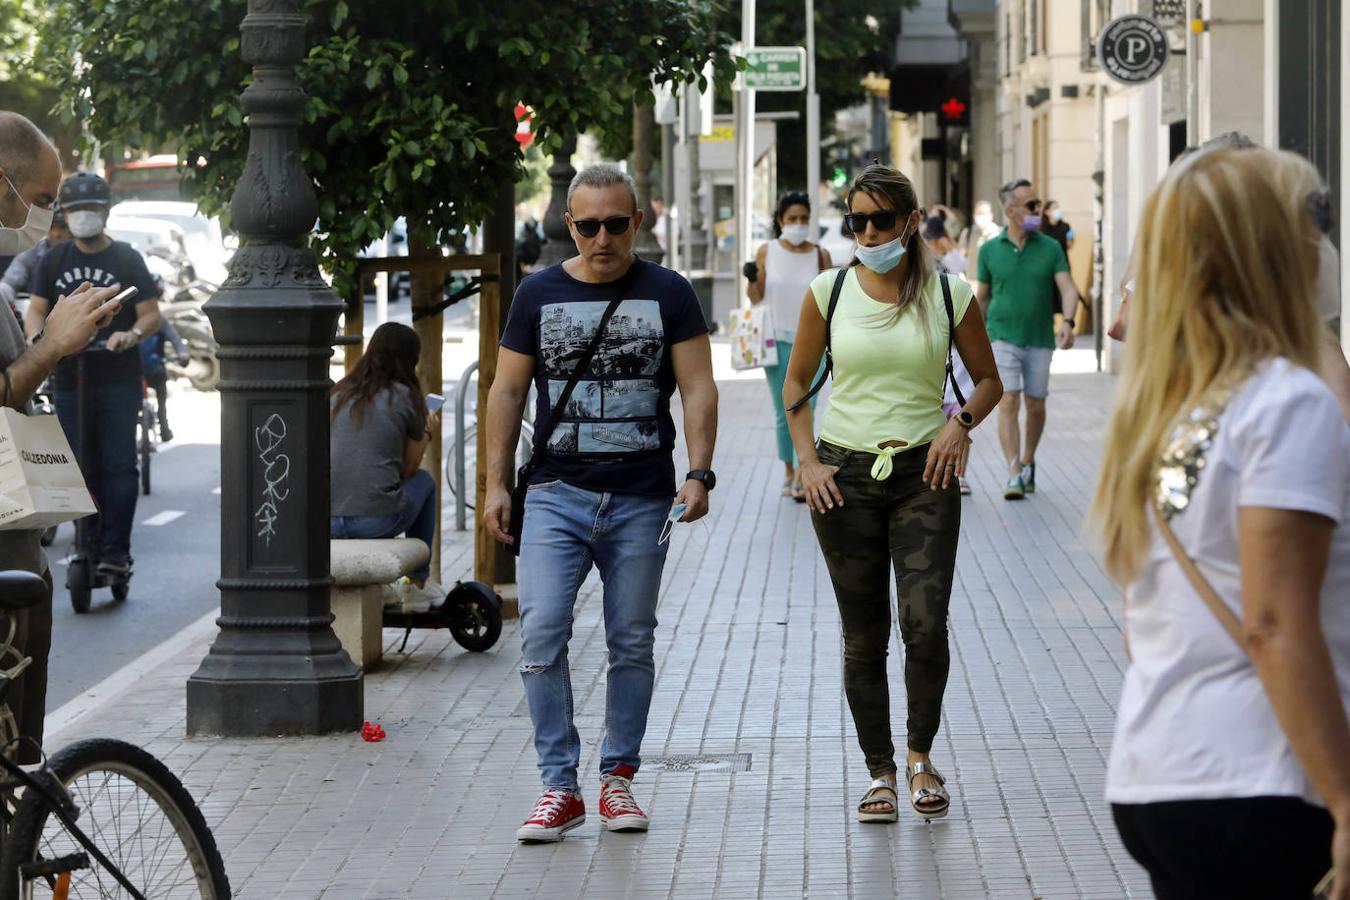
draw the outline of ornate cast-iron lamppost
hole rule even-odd
[[[362,676],[332,632],[330,607],[328,365],[342,304],[321,279],[314,254],[305,241],[317,216],[317,199],[299,158],[298,123],[304,97],[293,70],[304,54],[304,23],[300,0],[250,0],[241,28],[241,56],[253,69],[253,81],[240,97],[250,131],[249,155],[231,204],[233,222],[243,238],[225,283],[205,307],[220,346],[222,365],[222,524],[219,635],[187,686],[187,734],[250,736],[323,733],[358,729],[363,713]]]

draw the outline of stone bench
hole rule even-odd
[[[394,583],[428,561],[431,552],[423,541],[408,538],[366,539],[331,539],[331,573],[335,583],[329,597],[334,618],[333,628],[342,645],[354,662],[366,670],[378,664],[382,657],[382,618],[385,604],[396,597]]]

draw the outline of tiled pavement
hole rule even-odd
[[[518,628],[509,622],[498,646],[484,655],[466,654],[442,632],[422,632],[366,681],[366,714],[389,732],[383,744],[363,743],[356,735],[313,739],[184,740],[184,684],[206,647],[192,645],[130,690],[53,736],[50,746],[81,736],[112,735],[144,743],[182,776],[214,827],[238,898],[433,898],[705,897],[1102,898],[1148,896],[1147,881],[1117,841],[1101,792],[1122,667],[1117,598],[1081,532],[1109,403],[1111,379],[1100,375],[1056,374],[1035,497],[1014,505],[999,498],[1002,471],[992,422],[978,432],[972,472],[976,495],[966,499],[952,616],[953,663],[942,731],[933,752],[953,791],[952,816],[928,825],[907,814],[897,826],[859,826],[852,809],[868,783],[842,692],[839,621],[805,508],[780,498],[767,391],[754,377],[723,382],[714,514],[705,522],[677,528],[666,572],[656,650],[658,681],[636,794],[654,816],[648,835],[600,834],[593,777],[603,716],[605,651],[596,578],[586,581],[577,610],[571,656],[591,820],[559,845],[517,846],[512,835],[538,792],[530,729],[518,676]],[[467,566],[466,545],[451,531],[445,549],[448,578]],[[892,638],[895,722],[905,720],[898,637]],[[685,768],[656,769],[656,757],[695,756]],[[744,770],[727,771],[719,759],[738,755]],[[392,649],[402,635],[386,631]]]

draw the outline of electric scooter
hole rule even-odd
[[[97,546],[93,515],[75,520],[75,539],[67,567],[66,584],[74,612],[80,615],[90,610],[92,590],[108,587],[116,601],[124,601],[128,598],[131,573],[112,575],[97,570]],[[89,428],[86,385],[86,355],[91,352],[108,352],[106,341],[95,341],[76,356],[76,416],[78,424],[77,440],[73,449],[80,467],[84,471]]]

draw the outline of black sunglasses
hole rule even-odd
[[[895,211],[889,210],[881,210],[869,214],[859,213],[849,213],[844,216],[845,227],[851,232],[857,234],[865,231],[869,220],[878,231],[887,231],[895,227],[897,219]]]
[[[1334,224],[1329,190],[1324,189],[1312,191],[1305,199],[1305,208],[1315,224],[1323,234],[1330,234]]]
[[[632,217],[627,215],[609,217],[603,220],[595,219],[573,219],[573,223],[578,233],[587,238],[592,238],[598,235],[602,225],[610,235],[618,235],[626,233],[629,229]]]

